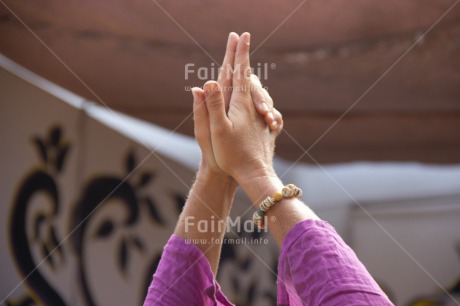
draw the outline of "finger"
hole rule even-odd
[[[262,91],[264,96],[265,102],[266,102],[268,107],[270,111],[273,109],[274,105],[273,99],[272,98],[268,92],[264,87],[262,87]]]
[[[271,110],[265,117],[264,115],[264,119],[266,123],[270,128],[270,129],[274,129],[272,127],[276,128],[276,124],[277,124],[275,121],[273,112]]]
[[[209,120],[209,116],[205,102],[205,96],[204,91],[200,88],[193,88],[192,92],[194,99],[193,107],[194,119],[194,127],[195,137],[200,147],[202,155],[202,161],[206,162],[208,163],[214,159],[214,155],[212,146],[211,135]]]
[[[277,122],[275,122],[274,115],[272,112],[273,101],[267,91],[263,88],[261,83],[259,79],[256,75],[251,75],[251,94],[255,107],[260,115],[264,116],[264,120],[268,126],[272,129],[277,129]]]
[[[264,117],[265,121],[272,131],[278,129],[278,124],[280,123],[275,120],[274,106],[273,100],[266,89],[262,87],[262,92],[267,105],[269,109],[269,113]]]
[[[251,74],[251,81],[255,81],[253,82],[258,83],[262,88],[263,86],[259,78],[256,74],[252,73],[254,74]]]
[[[200,88],[196,87],[192,88],[192,92],[194,100],[193,104],[194,126],[194,130],[195,136],[198,142],[201,146],[205,145],[206,141],[210,143],[210,136],[209,117],[207,109],[205,103],[205,98],[204,91]]]
[[[236,48],[239,38],[237,34],[232,31],[229,35],[227,43],[226,51],[221,69],[218,78],[218,82],[223,92],[226,110],[228,110],[229,102],[231,94],[232,81],[233,75],[233,71],[234,63]]]
[[[250,71],[249,51],[250,49],[250,34],[246,32],[241,35],[241,36],[238,42],[236,49],[234,65],[233,82],[233,86],[238,88],[238,90],[243,91],[243,89],[246,89],[246,86],[249,86],[251,72]],[[247,90],[244,91],[248,94]]]
[[[259,113],[264,116],[264,119],[268,126],[276,126],[276,121],[274,124],[274,114],[272,113],[273,107],[273,101],[267,90],[263,88],[261,82],[257,76],[253,75],[251,79],[251,85],[253,89],[251,93],[255,106]]]
[[[254,103],[254,105],[256,109],[260,115],[265,116],[270,112],[270,110],[266,102],[266,98],[262,87],[259,79],[254,75],[252,75],[251,78],[251,96]]]
[[[204,86],[205,102],[207,110],[208,110],[211,133],[214,131],[222,131],[228,127],[231,123],[226,114],[224,98],[220,87],[218,83],[214,81],[207,81]]]
[[[270,124],[270,129],[273,131],[277,131],[277,133],[280,133],[282,130],[284,126],[284,122],[282,116],[282,115],[277,109],[273,108],[272,113],[273,111],[274,120],[273,122],[277,124],[271,125]]]

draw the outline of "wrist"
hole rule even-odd
[[[196,176],[196,181],[204,184],[208,186],[222,187],[230,191],[235,191],[239,184],[230,176],[223,172],[219,171],[215,171],[203,163],[202,162]]]
[[[255,207],[258,207],[261,201],[268,196],[280,191],[284,186],[282,182],[278,177],[274,171],[270,171],[263,174],[258,175],[254,175],[242,180],[240,184],[243,189],[248,196]]]
[[[259,165],[259,166],[250,171],[247,170],[239,172],[242,173],[234,176],[239,185],[244,189],[248,188],[249,186],[265,184],[268,185],[272,183],[272,182],[276,183],[279,179],[277,175],[272,166]]]

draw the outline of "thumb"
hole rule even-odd
[[[225,111],[225,106],[224,97],[222,92],[218,83],[214,81],[209,81],[204,84],[205,102],[209,115],[210,124],[211,128],[211,131],[216,130],[220,130],[224,129],[230,125],[230,121]]]

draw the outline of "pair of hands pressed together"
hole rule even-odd
[[[224,235],[224,231],[201,231],[197,224],[198,221],[213,222],[220,220],[226,222],[230,212],[237,186],[240,185],[256,207],[262,199],[282,189],[283,184],[274,171],[272,163],[276,138],[284,126],[281,115],[273,106],[273,101],[256,76],[251,73],[249,57],[250,33],[243,33],[240,38],[236,33],[230,33],[227,44],[226,52],[218,81],[207,81],[202,88],[193,88],[194,133],[202,152],[202,160],[195,181],[180,217],[174,233],[193,242],[206,255],[212,270],[216,275]],[[304,205],[297,205],[298,199],[285,199],[282,205],[276,205],[268,212],[275,214],[280,221],[267,225],[279,245],[293,225],[306,219],[317,219],[316,215]]]
[[[281,115],[273,106],[273,101],[256,76],[251,73],[249,57],[250,36],[247,32],[240,37],[234,33],[230,33],[228,40],[226,52],[218,81],[207,81],[202,89],[193,87],[194,105],[195,136],[201,148],[203,157],[201,166],[216,175],[235,179],[240,185],[254,177],[269,174],[273,174],[272,163],[275,139],[281,130],[283,123]]]

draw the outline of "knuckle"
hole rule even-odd
[[[213,134],[218,137],[220,138],[221,137],[225,135],[226,131],[226,130],[222,124],[219,124],[213,127]]]
[[[225,134],[225,130],[221,127],[217,127],[215,131],[215,134],[218,136],[223,136]]]
[[[207,104],[210,111],[217,111],[221,109],[224,105],[223,101],[219,98],[211,99],[213,98],[209,99],[208,98]]]
[[[247,80],[251,79],[252,72],[251,67],[250,67],[243,65],[239,65],[237,69],[237,75],[241,78]]]

